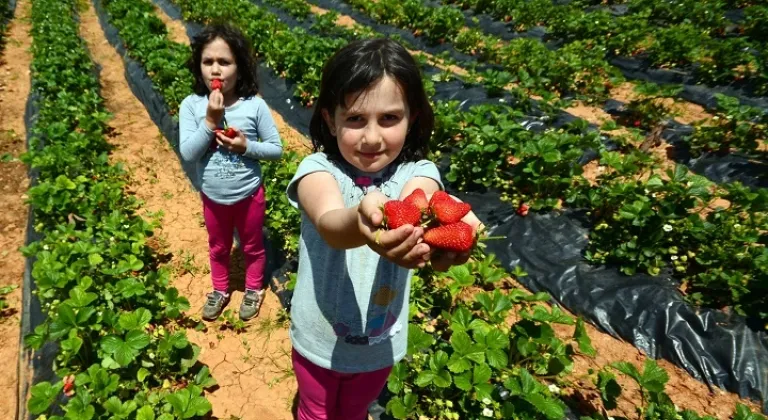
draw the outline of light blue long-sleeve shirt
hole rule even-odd
[[[224,118],[229,126],[234,127],[243,132],[247,141],[247,149],[243,155],[219,147],[214,150],[209,148],[214,139],[214,132],[205,124],[208,96],[190,95],[182,101],[179,113],[180,135],[180,153],[183,160],[196,163],[196,174],[203,193],[213,201],[220,204],[233,204],[251,195],[257,191],[262,181],[262,174],[260,160],[279,160],[282,154],[282,144],[276,127],[268,107],[263,99],[257,96],[241,99],[231,106],[225,108]]]

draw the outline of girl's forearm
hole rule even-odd
[[[316,224],[317,230],[329,246],[338,249],[349,249],[358,247],[366,244],[366,238],[360,233],[359,223],[358,206],[353,207],[333,210],[331,210],[321,215]]]
[[[251,140],[247,140],[246,150],[243,156],[256,160],[279,160],[282,155],[282,146],[278,139],[278,143],[268,142],[262,142]]]

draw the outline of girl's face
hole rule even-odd
[[[237,80],[237,64],[234,56],[228,44],[222,38],[216,38],[203,47],[202,51],[201,64],[201,71],[204,79],[210,90],[211,81],[219,78],[222,82],[221,92],[225,97],[235,89]]]
[[[323,115],[332,135],[336,137],[340,153],[346,161],[363,172],[377,172],[385,168],[397,158],[402,151],[409,128],[410,118],[409,108],[399,84],[389,76],[385,76],[360,95],[351,94],[346,98],[348,105],[354,98],[355,102],[345,109],[338,105],[333,116],[323,109]]]

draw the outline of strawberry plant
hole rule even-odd
[[[152,3],[144,0],[135,2],[119,0],[102,0],[111,22],[118,29],[119,34],[131,56],[144,66],[155,87],[163,96],[170,114],[175,115],[182,100],[188,95],[192,93],[192,75],[186,65],[191,53],[189,47],[170,41],[165,25],[156,14]]]
[[[720,208],[708,214],[703,224],[697,225],[697,229],[691,232],[695,246],[688,255],[681,255],[677,267],[682,266],[686,267],[686,259],[690,263],[683,280],[687,296],[695,304],[718,308],[727,307],[742,315],[762,319],[768,329],[768,312],[765,308],[768,303],[768,250],[764,247],[768,240],[768,192],[764,189],[753,191],[739,184],[724,185],[726,191],[723,196],[731,205],[727,208]]]
[[[265,193],[267,197],[266,226],[270,234],[270,239],[274,244],[275,248],[280,250],[286,261],[297,255],[298,251],[300,218],[300,214],[288,201],[285,191],[300,162],[300,156],[292,151],[286,151],[280,161],[268,161],[263,163],[263,171],[264,179],[269,181],[264,183],[265,187]]]
[[[765,144],[766,134],[768,134],[768,117],[763,110],[741,105],[737,99],[720,94],[716,94],[718,108],[714,118],[701,120],[694,123],[694,132],[686,139],[694,155],[698,155],[704,152],[713,152],[719,154],[726,154],[733,150],[752,155],[759,154],[758,149],[761,144]]]
[[[708,204],[712,198],[709,188],[712,184],[702,176],[689,175],[686,167],[679,165],[673,170],[666,171],[666,179],[655,173],[646,180],[611,178],[610,174],[601,175],[602,179],[598,186],[589,190],[586,198],[596,225],[590,234],[590,240],[585,256],[588,261],[600,264],[610,262],[619,264],[621,271],[630,275],[638,270],[645,271],[652,275],[658,275],[662,269],[688,251],[690,246],[690,231],[703,222],[697,214],[691,214],[692,210]]]
[[[594,354],[583,328],[577,328],[573,343],[566,343],[555,337],[551,323],[575,324],[573,320],[556,309],[549,310],[535,303],[549,297],[545,294],[530,295],[516,289],[505,295],[497,290],[492,293],[476,294],[474,301],[457,300],[443,308],[438,316],[423,324],[416,318],[409,326],[408,357],[394,367],[387,385],[393,397],[387,404],[387,412],[399,419],[426,417],[445,419],[472,418],[514,418],[527,416],[556,419],[564,417],[564,404],[550,386],[543,382],[543,377],[556,378],[568,372],[573,366],[572,356],[578,351]],[[453,278],[448,287],[458,280],[465,289],[476,279],[461,267],[455,267],[443,279]],[[511,325],[505,323],[511,310],[518,312],[521,320]],[[437,279],[426,282],[439,289]],[[482,278],[480,282],[492,282],[491,278]],[[412,288],[412,293],[422,293],[419,289]],[[421,275],[429,275],[425,270]]]

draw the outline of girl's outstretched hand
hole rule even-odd
[[[405,225],[393,230],[384,230],[382,224],[383,220],[382,205],[390,199],[378,191],[372,191],[365,196],[358,207],[358,222],[361,234],[366,238],[367,245],[373,250],[386,259],[405,268],[412,268],[423,267],[426,263],[426,258],[430,248],[427,244],[421,242],[424,228]]]
[[[247,148],[247,141],[243,133],[239,129],[230,126],[226,131],[218,131],[215,133],[219,146],[239,154],[244,154]],[[229,131],[234,131],[235,135],[232,137],[228,137],[227,135]]]
[[[209,98],[206,113],[205,124],[212,130],[216,129],[216,128],[223,117],[225,109],[224,104],[224,97],[220,90],[214,90],[209,93]]]
[[[470,256],[470,252],[459,253],[430,248],[430,252],[427,254],[427,258],[431,261],[432,268],[437,271],[447,271],[452,266],[457,265],[461,265],[467,262]],[[460,220],[473,228],[473,233],[476,237],[478,231],[484,227],[482,223],[472,211],[470,211]],[[456,197],[451,196],[454,200],[459,201]],[[431,193],[427,198],[431,198]]]

